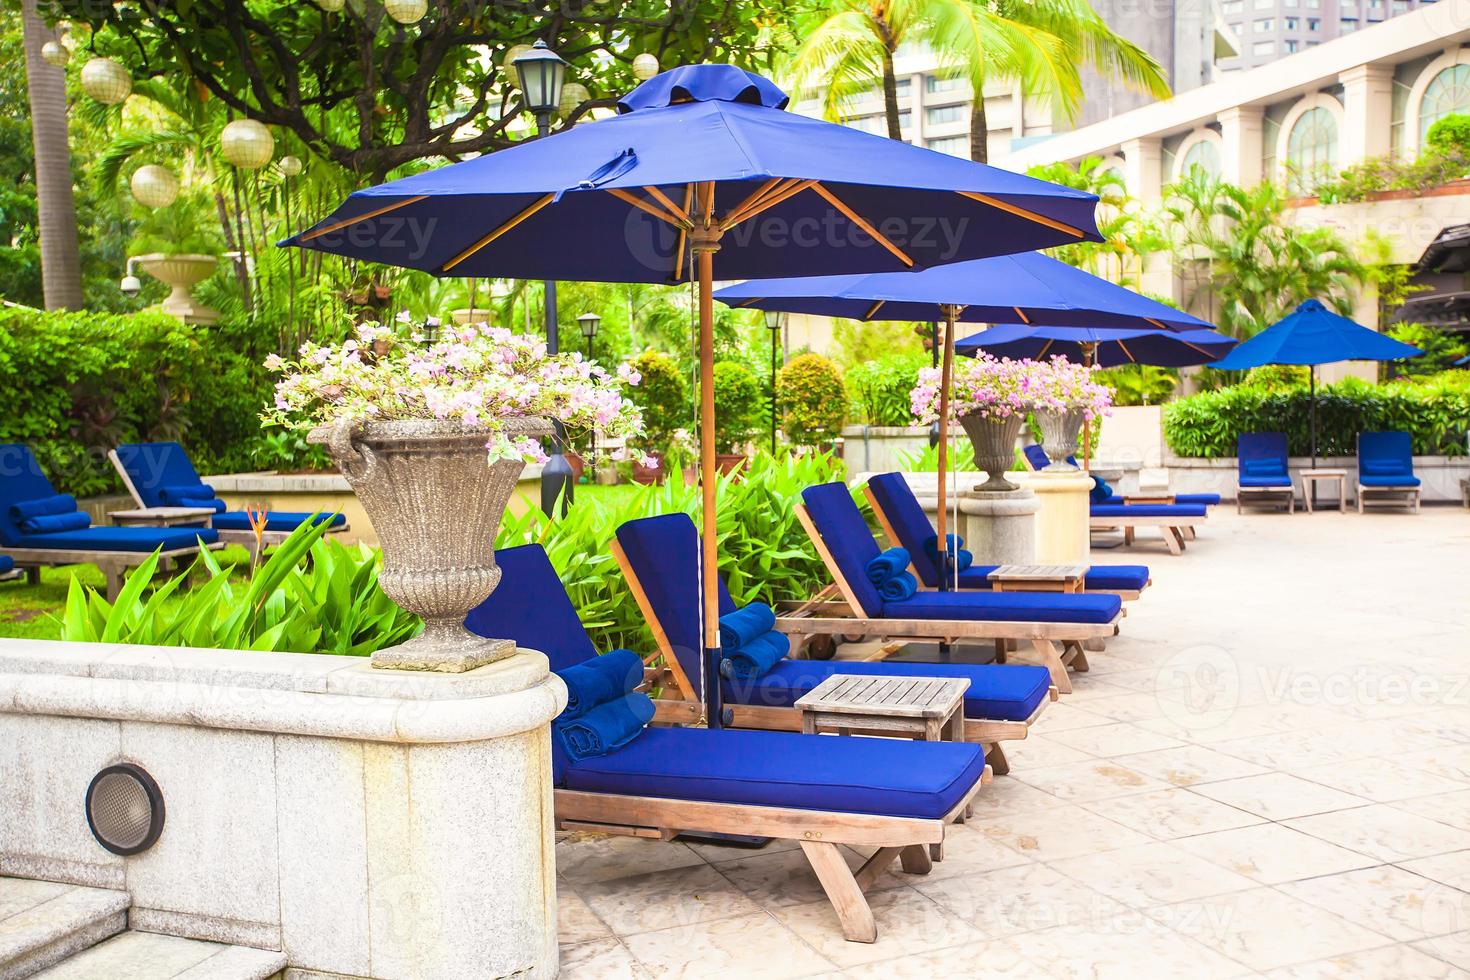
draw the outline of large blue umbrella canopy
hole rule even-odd
[[[1101,328],[1190,330],[1211,328],[1207,322],[1046,255],[1030,252],[952,263],[916,272],[770,279],[747,282],[717,290],[715,297],[730,306],[867,320],[933,321],[943,319],[945,306],[961,306],[956,319],[962,322],[1021,322],[1031,325]]]
[[[1314,467],[1317,449],[1317,412],[1315,370],[1318,365],[1351,360],[1387,361],[1423,355],[1422,350],[1374,331],[1329,310],[1319,300],[1313,299],[1303,303],[1290,315],[1240,345],[1211,366],[1227,370],[1242,370],[1270,364],[1308,366],[1311,403],[1311,456]]]
[[[327,218],[283,243],[439,275],[669,283],[699,278],[703,594],[709,724],[720,725],[717,674],[719,659],[713,444],[713,280],[805,273],[903,269],[1081,241],[1098,241],[1093,195],[787,112],[788,97],[765,78],[728,65],[683,66],[649,79],[618,102],[618,115],[480,157],[358,191]]]
[[[1063,356],[1074,362],[1095,364],[1104,368],[1133,364],[1180,367],[1209,363],[1228,353],[1239,342],[1213,330],[1201,329],[1182,331],[1100,329],[1003,324],[961,339],[955,343],[956,353],[970,355],[983,351],[999,357],[1039,360],[1053,356]]]

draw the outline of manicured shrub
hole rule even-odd
[[[762,410],[767,405],[764,387],[750,370],[738,362],[723,361],[713,365],[714,379],[715,438],[717,451],[721,453],[738,453],[752,439],[757,429]]]
[[[628,395],[642,410],[647,442],[650,448],[661,451],[666,450],[674,432],[691,424],[692,406],[686,381],[675,360],[661,351],[647,350],[629,360],[629,366],[641,376],[640,384],[629,390]]]
[[[850,414],[853,421],[873,426],[910,426],[914,424],[909,396],[916,383],[918,371],[930,364],[930,358],[918,353],[889,355],[852,366],[843,377],[850,399]]]
[[[1462,158],[1470,158],[1470,115],[1462,113],[1453,113],[1440,118],[1431,125],[1425,136],[1425,142],[1428,147],[1444,155],[1456,154]]]
[[[846,413],[847,395],[841,373],[833,363],[820,355],[809,353],[794,358],[780,370],[777,380],[778,409],[782,417],[782,428],[787,438],[796,444],[809,446],[829,444],[840,435]]]

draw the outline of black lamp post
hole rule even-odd
[[[427,347],[438,343],[441,337],[442,319],[435,316],[426,316],[421,333],[423,344]]]
[[[777,448],[777,385],[778,363],[778,345],[781,333],[787,316],[782,312],[769,310],[764,313],[765,321],[771,337],[771,370],[770,393],[771,404],[770,419],[770,436],[771,454],[775,455]]]
[[[585,340],[585,353],[588,361],[593,360],[593,349],[594,341],[600,325],[601,316],[590,312],[585,312],[576,318],[579,329]],[[595,484],[596,478],[596,430],[594,426],[590,433],[590,450],[589,467],[591,479]]]
[[[543,137],[549,133],[552,114],[558,109],[565,79],[566,63],[548,47],[544,41],[538,40],[531,49],[513,60],[524,101],[524,108],[534,114],[537,122],[537,137]],[[541,507],[546,514],[551,515],[559,495],[562,499],[562,517],[572,501],[574,492],[573,471],[564,454],[564,430],[559,422],[555,422],[550,457],[543,467],[541,483]],[[545,326],[548,353],[559,353],[556,282],[544,281]]]

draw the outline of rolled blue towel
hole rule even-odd
[[[878,588],[881,598],[886,601],[902,601],[910,598],[917,592],[918,584],[914,576],[908,572],[904,572],[890,579]]]
[[[600,705],[614,701],[631,692],[643,681],[643,666],[641,658],[631,650],[619,649],[590,659],[580,664],[557,672],[568,688],[568,705],[559,717],[563,719],[572,719],[585,714]]]
[[[574,761],[608,754],[632,742],[656,714],[653,703],[647,695],[635,692],[593,708],[582,716],[571,719],[560,719],[553,724],[553,735]]]
[[[969,569],[973,564],[974,558],[973,553],[967,550],[961,548],[952,553],[952,561],[958,572],[963,572]]]
[[[191,508],[209,509],[217,513],[222,513],[226,511],[226,505],[223,500],[215,498],[191,499],[185,498],[175,506]]]
[[[931,535],[924,542],[925,554],[934,562],[938,562],[938,535]],[[946,534],[947,552],[952,555],[962,550],[965,543],[963,539],[954,534]]]
[[[50,514],[31,517],[21,522],[20,529],[24,534],[44,534],[85,529],[92,523],[88,514],[80,512],[73,512],[66,514]]]
[[[75,498],[68,494],[62,494],[14,503],[10,508],[10,514],[13,520],[19,523],[33,517],[75,513],[78,509]]]
[[[728,678],[740,680],[751,680],[761,677],[787,656],[790,649],[790,639],[783,633],[772,631],[754,639],[740,648],[726,651],[721,666],[721,673]]]
[[[896,575],[907,570],[911,561],[911,557],[908,551],[901,547],[892,547],[885,550],[866,564],[865,571],[870,582],[876,586],[880,586],[886,581]]]
[[[1098,477],[1093,476],[1093,486],[1090,492],[1090,499],[1091,503],[1098,504],[1105,503],[1112,497],[1113,493],[1112,489],[1105,481]]]
[[[194,501],[212,499],[218,496],[213,487],[202,483],[191,485],[165,486],[159,489],[159,495],[165,504],[171,506],[189,506],[183,502],[189,500]]]
[[[753,602],[737,610],[719,618],[721,647],[728,650],[741,648],[751,641],[772,630],[775,624],[775,615],[771,607],[765,603]]]

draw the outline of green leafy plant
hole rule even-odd
[[[780,370],[777,381],[778,408],[781,413],[783,431],[794,444],[810,446],[828,444],[840,435],[846,412],[847,394],[842,375],[832,362],[814,352],[797,356]]]
[[[850,398],[850,412],[855,421],[874,426],[910,426],[914,424],[910,396],[920,369],[929,365],[929,358],[919,353],[889,355],[848,368],[844,378]]]
[[[1425,143],[1428,148],[1445,155],[1457,154],[1470,157],[1470,115],[1462,113],[1452,113],[1442,117],[1431,125],[1425,136]]]
[[[378,586],[381,555],[364,545],[349,546],[324,538],[327,523],[300,526],[245,580],[236,580],[233,567],[223,567],[209,551],[201,551],[191,568],[148,591],[159,560],[156,553],[131,572],[115,602],[108,603],[98,592],[71,580],[59,638],[70,641],[339,654],[362,656],[409,639],[421,629],[419,620],[393,603]],[[192,575],[206,576],[202,584],[183,588]]]
[[[738,453],[754,436],[762,410],[766,403],[766,393],[754,374],[742,364],[732,361],[720,361],[713,366],[714,378],[715,440],[718,453]]]
[[[1172,369],[1148,365],[1129,364],[1099,371],[1096,376],[1099,381],[1109,387],[1114,393],[1113,404],[1119,406],[1159,405],[1171,396],[1178,383],[1178,372]]]
[[[673,358],[663,352],[650,349],[633,357],[628,363],[631,369],[640,376],[640,383],[629,391],[629,397],[641,409],[648,443],[652,449],[666,451],[675,431],[689,426],[691,416],[688,389],[684,376]]]

